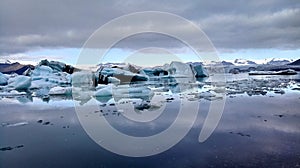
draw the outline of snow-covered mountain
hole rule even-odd
[[[257,64],[253,61],[248,60],[244,59],[235,59],[233,63],[235,65],[241,66],[242,65],[255,65]]]
[[[11,62],[9,60],[5,59],[0,59],[0,63],[3,64],[10,64]]]
[[[285,65],[290,63],[294,60],[283,58],[269,58],[267,59],[266,59],[260,62],[260,64],[271,65]]]

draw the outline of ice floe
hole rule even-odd
[[[72,93],[72,87],[65,87],[58,86],[51,88],[49,92],[49,95],[71,95]]]

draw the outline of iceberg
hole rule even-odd
[[[117,68],[115,68],[101,67],[101,68],[97,70],[98,78],[98,83],[103,83],[103,78],[106,79],[104,78],[110,77],[114,77],[120,80],[120,83],[127,83],[141,81],[146,81],[148,80],[148,76],[140,74],[133,73],[129,71]],[[106,83],[105,81],[104,83]]]
[[[164,65],[164,69],[168,71],[168,73],[166,73],[162,71],[158,71],[157,73],[161,74],[163,73],[164,75],[168,74],[174,77],[185,77],[189,78],[198,77],[207,77],[209,76],[207,71],[203,66],[201,63],[185,63],[174,61],[169,65],[168,64]]]
[[[76,72],[72,74],[72,86],[79,87],[85,87],[90,88],[95,86],[96,82],[95,75],[90,71],[78,71],[80,72]]]
[[[194,77],[195,74],[194,73],[190,65],[180,62],[174,61],[167,67],[167,72],[168,70],[169,74],[175,77]]]
[[[27,90],[31,85],[31,78],[27,76],[20,75],[9,79],[8,82],[8,87],[11,88],[15,89],[16,90]]]
[[[64,85],[71,84],[72,79],[71,74],[69,74],[65,72],[55,72],[51,67],[43,65],[39,66],[38,66],[32,71],[31,75],[32,81],[32,86],[29,88],[32,89],[49,88],[56,87],[54,86],[60,85]]]
[[[196,65],[194,66],[190,64],[193,68],[194,70],[195,77],[208,77],[209,76],[207,70],[202,67],[204,66],[200,65]]]
[[[21,122],[10,124],[6,123],[2,123],[3,126],[9,127],[13,127],[24,126],[29,124],[26,120],[25,122]]]
[[[108,77],[108,82],[113,84],[117,85],[121,83],[121,80],[117,79],[119,78],[112,77]]]
[[[37,66],[32,72],[32,76],[45,76],[53,73],[53,69],[51,67],[42,65],[41,66]]]
[[[51,68],[56,72],[65,72],[71,74],[74,72],[75,68],[73,66],[67,65],[64,63],[56,61],[50,61],[50,62],[47,60],[44,60],[40,61],[40,62],[37,67],[42,66],[47,66]]]
[[[7,85],[8,83],[8,78],[5,76],[7,75],[5,75],[0,72],[0,86]]]
[[[154,92],[149,88],[144,86],[138,87],[132,87],[124,86],[118,87],[111,84],[107,85],[107,86],[96,91],[94,94],[95,97],[105,97],[112,96],[116,99],[129,98],[149,98],[153,96],[154,94]]]
[[[103,87],[95,92],[94,95],[96,97],[103,97],[112,96],[113,92],[112,94],[113,86],[114,85],[108,85],[105,87]]]
[[[294,75],[298,73],[296,71],[291,69],[286,69],[288,70],[276,71],[257,71],[249,72],[249,75]]]
[[[168,75],[168,71],[164,70],[161,68],[151,68],[153,69],[149,68],[144,68],[146,69],[142,69],[140,72],[140,74],[143,74],[151,77],[156,76],[164,76]]]
[[[0,92],[0,96],[16,96],[25,95],[28,93],[24,92],[19,92],[15,90],[13,90],[9,92],[3,91],[5,92]]]

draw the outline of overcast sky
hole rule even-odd
[[[300,1],[296,0],[261,0],[245,1],[237,0],[233,1],[221,0],[214,0],[184,1],[180,0],[166,1],[145,1],[141,0],[135,1],[112,1],[96,0],[92,1],[72,0],[0,0],[0,56],[17,56],[21,59],[20,55],[24,57],[32,55],[38,56],[38,54],[60,57],[68,57],[78,52],[70,51],[71,48],[77,51],[94,31],[104,24],[117,17],[134,12],[147,11],[160,11],[173,13],[183,17],[197,24],[207,35],[221,55],[232,58],[241,53],[245,53],[245,55],[252,55],[257,59],[271,57],[273,53],[277,57],[284,53],[292,53],[291,58],[299,58],[300,42]],[[145,35],[146,40],[127,46],[131,47],[137,45],[145,46],[152,37],[156,45],[162,45],[166,44],[166,38],[160,38],[156,36]],[[178,45],[174,44],[169,47],[175,47]],[[54,55],[57,53],[61,55]],[[60,51],[66,51],[66,53]]]

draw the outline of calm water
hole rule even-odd
[[[72,100],[51,99],[48,103],[34,97],[32,102],[23,97],[17,99],[13,98],[1,98],[0,103],[0,167],[7,168],[29,167],[27,168],[42,167],[105,167],[109,168],[122,167],[168,167],[188,168],[209,167],[300,167],[300,91],[284,88],[284,94],[277,94],[269,91],[266,95],[256,95],[250,96],[245,93],[227,97],[223,115],[217,128],[205,143],[199,143],[198,137],[209,108],[211,101],[204,99],[200,99],[200,107],[197,119],[192,128],[180,142],[170,149],[160,154],[148,157],[137,158],[121,156],[110,152],[101,147],[90,138],[79,123]],[[156,134],[167,128],[172,123],[178,112],[178,100],[167,102],[165,112],[155,120],[145,124],[129,122],[121,115],[113,115],[114,107],[103,107],[104,112],[109,114],[106,117],[116,129],[129,135],[138,136],[144,136]],[[232,80],[241,79],[242,74],[239,76],[229,76]],[[244,75],[245,79],[250,79]],[[20,125],[10,125],[17,123]]]

